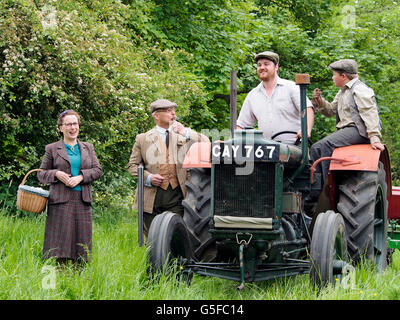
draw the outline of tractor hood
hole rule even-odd
[[[185,158],[183,165],[184,168],[210,168],[211,164],[228,163],[236,163],[241,164],[245,161],[264,162],[281,162],[288,166],[297,166],[302,160],[302,155],[301,148],[297,146],[285,144],[272,140],[264,139],[262,131],[252,129],[250,130],[235,130],[233,138],[226,141],[218,141],[211,143],[200,142],[192,145]]]

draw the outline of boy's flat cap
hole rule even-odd
[[[357,74],[358,72],[358,68],[357,63],[355,60],[349,59],[341,59],[330,64],[329,66],[331,69],[344,71],[344,72],[352,74]]]

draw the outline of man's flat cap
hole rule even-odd
[[[279,55],[271,51],[267,51],[259,53],[255,56],[255,61],[258,62],[258,60],[263,58],[266,59],[270,60],[276,64],[280,63],[279,62]]]
[[[353,74],[357,74],[358,73],[358,69],[357,62],[351,59],[341,59],[330,64],[329,66],[331,69],[343,71],[347,73]]]
[[[152,113],[157,110],[160,109],[167,109],[171,107],[175,107],[174,108],[178,105],[177,104],[166,99],[158,99],[150,104],[150,109]]]

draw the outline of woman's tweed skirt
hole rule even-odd
[[[67,203],[57,204],[48,204],[45,232],[43,251],[43,258],[57,257],[58,258],[69,258],[75,260],[89,261],[92,249],[92,210],[91,205],[82,201],[82,196],[80,191],[70,191],[70,199]]]

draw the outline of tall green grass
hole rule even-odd
[[[0,299],[69,299],[73,300],[84,299],[132,299],[211,300],[215,299],[228,300],[232,299],[267,300],[276,300],[361,299],[400,299],[400,257],[398,252],[394,253],[393,264],[384,272],[379,275],[365,266],[361,266],[356,269],[353,283],[345,288],[341,285],[318,292],[310,285],[308,275],[301,275],[294,277],[256,283],[248,283],[242,291],[236,291],[238,283],[211,277],[194,276],[190,286],[174,277],[161,274],[156,279],[147,274],[146,248],[137,246],[137,220],[127,204],[112,204],[106,208],[94,207],[93,242],[93,253],[91,262],[80,268],[69,266],[63,269],[57,268],[54,259],[46,260],[41,259],[45,219],[45,215],[21,214],[14,216],[4,209],[0,209]],[[51,276],[54,281],[48,282]]]

